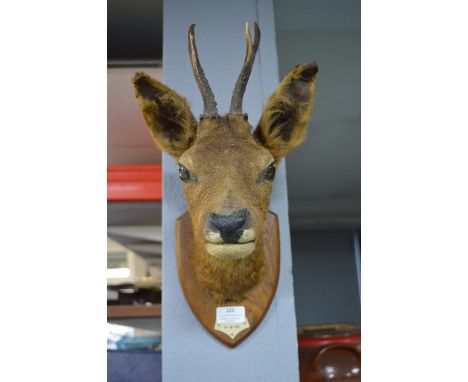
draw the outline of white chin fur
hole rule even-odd
[[[242,243],[248,243],[254,241],[255,241],[255,231],[251,228],[243,231],[242,235],[237,242]],[[205,238],[207,242],[215,244],[223,244],[224,241],[221,236],[219,232],[207,232]]]
[[[250,243],[236,244],[222,244],[206,243],[206,248],[209,254],[216,257],[220,258],[231,259],[237,259],[246,257],[250,255],[255,249],[255,242],[248,242]]]

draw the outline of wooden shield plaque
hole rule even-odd
[[[264,250],[265,259],[261,277],[259,283],[248,292],[243,300],[233,303],[238,307],[244,307],[246,322],[239,324],[218,324],[217,319],[217,308],[227,307],[233,304],[220,305],[215,302],[210,292],[199,284],[195,273],[194,256],[194,243],[190,216],[187,211],[176,220],[176,251],[179,279],[186,299],[193,313],[206,330],[212,335],[227,346],[234,347],[252,333],[261,322],[268,310],[276,291],[279,277],[280,261],[280,248],[278,218],[276,214],[269,212],[265,223]]]

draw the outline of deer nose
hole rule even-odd
[[[249,214],[248,210],[244,208],[240,210],[229,215],[223,215],[214,213],[210,213],[209,217],[211,225],[217,229],[220,233],[221,237],[225,243],[237,243],[243,233],[245,226],[246,221]]]

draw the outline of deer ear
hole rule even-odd
[[[315,93],[315,83],[318,71],[318,67],[315,62],[310,64],[299,65],[285,77],[276,90],[270,97],[265,105],[263,113],[259,123],[254,133],[257,138],[266,148],[270,150],[276,161],[282,159],[287,153],[296,148],[305,140],[307,133],[307,126],[313,106]]]
[[[173,90],[160,82],[143,73],[136,73],[133,82],[136,92],[136,97],[141,108],[148,128],[154,140],[162,150],[177,158],[190,147],[196,135],[197,123],[191,111],[187,101]]]

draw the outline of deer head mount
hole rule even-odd
[[[243,97],[260,41],[260,30],[255,22],[254,27],[255,34],[253,43],[248,23],[245,30],[247,43],[245,61],[233,92],[229,114],[219,116],[215,98],[199,61],[195,40],[194,25],[190,26],[188,33],[188,48],[195,78],[203,98],[204,110],[197,123],[186,100],[169,87],[143,73],[137,73],[133,80],[136,91],[136,96],[151,134],[158,146],[177,160],[191,219],[195,250],[196,275],[199,282],[221,302],[238,301],[259,281],[263,264],[264,230],[276,167],[284,156],[304,141],[313,104],[318,67],[316,63],[299,65],[286,76],[267,102],[259,123],[253,132],[242,106]]]

